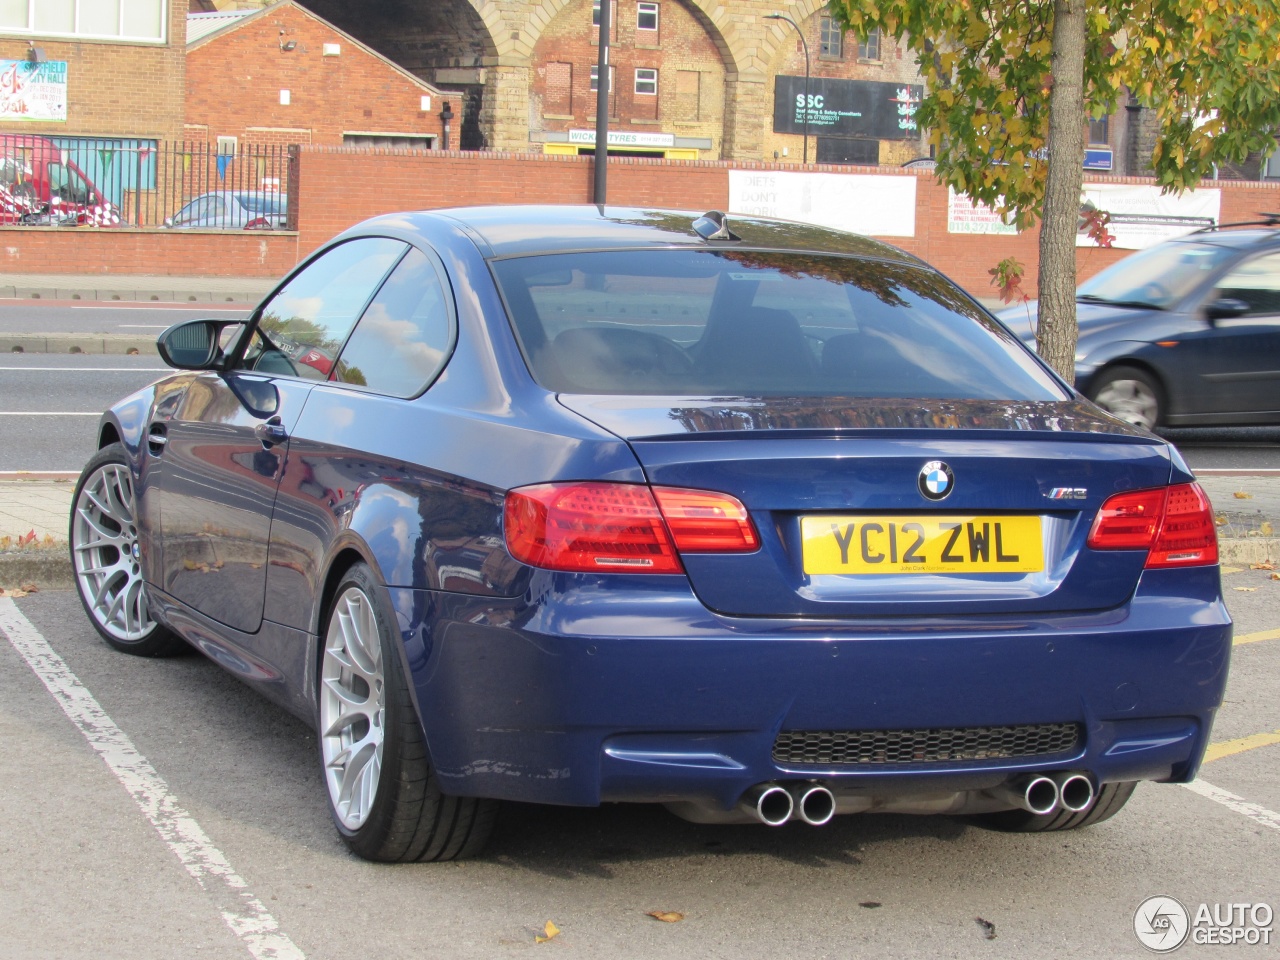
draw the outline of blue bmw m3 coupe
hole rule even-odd
[[[1087,403],[955,285],[912,255],[858,235],[780,221],[645,209],[525,206],[443,210],[376,217],[340,235],[293,271],[246,321],[197,320],[170,327],[157,346],[174,373],[108,409],[75,495],[69,529],[79,595],[95,628],[115,649],[151,657],[194,647],[313,726],[334,823],[351,850],[374,861],[443,860],[479,852],[502,799],[550,804],[659,803],[696,822],[826,823],[836,814],[879,812],[967,815],[1008,830],[1080,828],[1115,815],[1140,781],[1185,782],[1195,777],[1226,682],[1232,628],[1222,600],[1211,506],[1173,446]]]

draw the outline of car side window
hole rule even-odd
[[[1249,304],[1250,309],[1242,316],[1257,316],[1280,315],[1280,253],[1271,253],[1250,260],[1232,269],[1217,286],[1213,298],[1234,298]]]
[[[343,350],[330,379],[378,393],[407,398],[422,392],[434,379],[446,360],[451,342],[450,309],[445,287],[431,259],[418,249],[412,249],[398,265],[364,312]]]
[[[298,272],[260,310],[254,337],[241,365],[254,369],[318,380],[329,377],[340,348],[372,295],[409,245],[387,238],[358,238],[331,248]]]

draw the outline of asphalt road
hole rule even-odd
[[[1132,932],[1135,908],[1148,896],[1169,895],[1188,905],[1265,902],[1280,909],[1280,744],[1242,752],[1206,764],[1201,778],[1273,813],[1271,825],[1180,786],[1145,784],[1113,821],[1075,833],[1006,836],[949,817],[843,816],[826,828],[692,826],[657,808],[618,805],[586,810],[510,805],[485,856],[463,864],[375,866],[349,856],[329,824],[312,732],[197,655],[153,661],[114,653],[97,638],[70,592],[47,592],[0,604],[0,698],[0,779],[9,786],[8,812],[0,824],[0,956],[148,960],[263,957],[502,958],[538,951],[583,957],[668,958],[1114,958],[1150,956]],[[1238,646],[1216,741],[1280,728],[1274,692],[1280,682],[1280,639]],[[1280,585],[1258,571],[1240,571],[1225,580],[1239,635],[1280,628]],[[83,695],[94,697],[105,717],[136,752],[95,736],[105,758],[134,772],[117,778],[58,705]],[[56,700],[13,643],[12,603],[68,669],[55,683]],[[1186,945],[1178,956],[1271,957],[1275,948]],[[253,952],[257,934],[286,939],[296,954]],[[133,799],[128,790],[147,761],[159,778]],[[176,812],[191,817],[166,835],[151,824]],[[562,931],[551,943],[534,943],[550,919]],[[654,910],[680,912],[680,922],[661,923],[645,915]],[[259,906],[251,924],[229,925],[250,908]],[[222,863],[201,870],[200,849]]]
[[[125,303],[112,306],[96,302],[73,306],[62,303],[47,303],[29,300],[0,301],[0,334],[92,333],[99,334],[129,334],[143,336],[156,336],[170,325],[180,320],[201,317],[238,317],[247,315],[247,311],[240,307],[229,309],[206,303],[178,306],[173,304]]]

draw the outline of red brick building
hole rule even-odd
[[[462,101],[457,93],[451,95],[413,75],[292,0],[287,0],[256,11],[196,13],[187,17],[185,136],[190,139],[276,144],[360,145],[426,149],[443,147],[446,134],[441,117],[447,102],[454,114],[450,132],[455,136],[461,122]]]

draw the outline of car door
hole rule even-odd
[[[328,249],[296,273],[256,311],[230,370],[196,373],[170,416],[149,424],[149,450],[159,459],[160,525],[164,549],[160,555],[158,585],[168,595],[213,619],[246,634],[256,631],[261,623],[270,525],[276,491],[292,432],[312,388],[328,375],[329,364],[316,359],[335,356],[379,284],[408,247],[404,242],[382,238],[358,238]]]
[[[1231,268],[1215,286],[1200,308],[1221,298],[1239,299],[1249,305],[1248,311],[1240,316],[1204,321],[1205,327],[1178,343],[1183,357],[1188,396],[1198,397],[1197,409],[1188,412],[1255,422],[1280,420],[1280,251],[1252,258]]]

